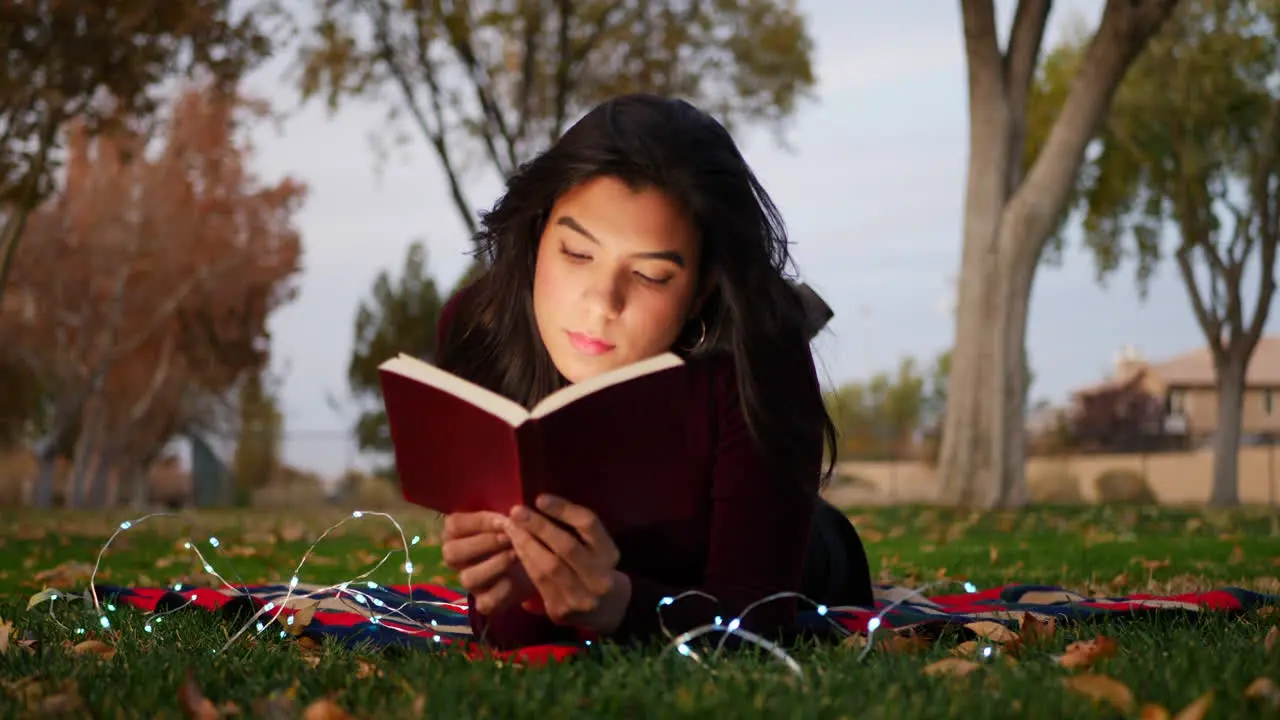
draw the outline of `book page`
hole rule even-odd
[[[550,395],[536,405],[529,414],[532,418],[540,418],[568,405],[577,400],[600,390],[640,377],[684,364],[683,360],[673,353],[668,352],[602,374],[580,383],[573,384]]]
[[[408,378],[423,384],[440,389],[503,420],[513,427],[519,426],[531,416],[523,406],[487,389],[456,376],[430,364],[408,355],[402,354],[381,364],[379,368]]]

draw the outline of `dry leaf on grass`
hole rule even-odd
[[[1118,652],[1119,646],[1115,640],[1102,636],[1090,640],[1078,641],[1070,644],[1063,655],[1057,658],[1059,664],[1066,669],[1077,669],[1090,667],[1101,660],[1115,656]]]
[[[1274,710],[1280,711],[1280,687],[1268,677],[1258,677],[1246,689],[1244,694],[1247,699],[1260,701]]]
[[[991,642],[1003,644],[1010,642],[1016,639],[1019,636],[1003,624],[990,621],[980,621],[969,623],[963,626],[972,631],[977,635]]]
[[[62,592],[54,588],[46,588],[41,591],[34,594],[29,598],[26,609],[30,610],[41,603],[55,599],[62,596]]]
[[[331,700],[325,699],[320,699],[310,704],[304,711],[302,715],[302,720],[347,720],[353,717]]]
[[[292,614],[287,616],[283,614],[279,616],[278,620],[284,627],[287,632],[295,637],[301,635],[305,630],[312,620],[319,604],[318,600],[301,606]]]
[[[383,670],[373,663],[363,659],[357,659],[357,664],[356,677],[359,679],[365,679],[371,677],[381,677],[383,674]]]
[[[73,653],[77,655],[91,655],[96,656],[104,660],[109,660],[116,655],[116,649],[112,647],[104,642],[97,640],[86,640],[76,644],[73,648]]]
[[[1278,641],[1280,641],[1280,626],[1272,626],[1264,638],[1264,650],[1267,654],[1271,654],[1274,651]]]
[[[926,638],[919,635],[909,635],[893,634],[880,642],[881,648],[889,652],[916,655],[926,652],[930,649],[932,643]]]
[[[183,682],[179,690],[179,703],[185,716],[193,720],[217,720],[220,715],[213,702],[205,696],[195,679],[193,671],[188,668]]]
[[[981,664],[965,659],[953,657],[938,660],[925,666],[922,671],[927,675],[963,677],[980,668]]]
[[[1097,702],[1107,702],[1126,713],[1130,712],[1134,703],[1134,697],[1132,691],[1125,685],[1119,681],[1105,675],[1093,674],[1085,674],[1066,678],[1064,682],[1069,689],[1089,697]]]
[[[1213,690],[1205,693],[1181,710],[1178,714],[1173,717],[1173,720],[1203,720],[1212,704],[1213,700]]]
[[[1171,717],[1169,711],[1160,705],[1154,704],[1146,704],[1140,709],[1139,720],[1170,720]]]
[[[33,578],[36,583],[67,586],[76,585],[88,580],[93,572],[93,566],[85,562],[79,561],[67,561],[52,568],[38,572]]]
[[[0,656],[7,655],[10,645],[10,637],[13,627],[12,621],[0,620]]]

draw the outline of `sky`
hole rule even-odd
[[[767,132],[745,132],[738,137],[745,155],[784,214],[801,278],[818,291],[835,310],[835,317],[814,347],[824,378],[832,385],[891,369],[906,355],[929,361],[952,343],[953,323],[948,308],[958,270],[967,151],[966,82],[959,3],[934,0],[901,0],[891,3],[802,0],[816,44],[817,99],[801,108],[787,134],[789,149],[780,147]],[[257,128],[255,168],[265,181],[289,175],[307,182],[311,192],[298,220],[306,252],[298,299],[275,314],[271,324],[275,370],[282,375],[286,462],[329,476],[367,460],[357,457],[348,432],[355,414],[344,382],[356,309],[380,270],[398,271],[411,241],[426,243],[430,269],[442,287],[450,287],[466,265],[468,242],[431,151],[420,137],[380,165],[370,144],[370,134],[385,129],[385,106],[350,104],[335,115],[318,103],[301,106],[282,61],[255,74],[249,89],[269,97],[290,116],[281,126]],[[1033,287],[1027,346],[1034,373],[1033,399],[1063,400],[1072,389],[1105,378],[1119,349],[1130,344],[1147,358],[1158,359],[1204,345],[1183,287],[1172,264],[1160,267],[1145,300],[1139,298],[1130,272],[1120,272],[1103,288],[1096,282],[1091,258],[1074,244],[1061,267],[1043,268]],[[1102,0],[1056,2],[1046,40],[1047,48],[1074,22],[1097,24]],[[501,190],[496,178],[479,176],[467,180],[473,203],[488,207]],[[1013,2],[997,2],[1001,25],[1007,32]]]

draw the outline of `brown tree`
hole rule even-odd
[[[162,104],[160,87],[180,73],[201,69],[227,88],[265,57],[272,47],[262,19],[274,15],[264,3],[249,3],[250,12],[234,12],[230,0],[27,0],[0,3],[0,217],[0,297],[4,292],[12,262],[30,212],[53,190],[53,172],[62,128],[74,119],[90,134],[115,125],[123,118],[151,117]]]
[[[1023,363],[1028,309],[1033,278],[1044,248],[1065,209],[1087,145],[1105,114],[1114,93],[1132,62],[1171,12],[1178,0],[1109,0],[1059,114],[1034,162],[1024,163],[1028,97],[1039,60],[1042,39],[1051,4],[1050,0],[1019,0],[1005,50],[1000,48],[992,0],[961,0],[968,71],[970,148],[956,329],[940,460],[943,499],[954,503],[987,507],[1020,505],[1026,502],[1024,409],[1026,381]]]
[[[6,314],[0,327],[24,352],[27,362],[53,377],[54,402],[47,434],[35,445],[42,467],[33,502],[43,506],[51,501],[52,460],[60,453],[74,452],[71,503],[86,502],[90,477],[106,482],[114,469],[134,477],[176,431],[196,419],[191,415],[201,396],[225,397],[246,373],[257,372],[268,359],[267,317],[294,294],[290,281],[299,268],[300,240],[292,222],[306,191],[291,179],[263,188],[247,167],[251,152],[239,129],[266,109],[224,89],[212,86],[184,93],[174,105],[161,148],[150,154],[142,136],[120,130],[94,137],[78,126],[70,137],[65,187],[30,219],[28,246],[14,268],[14,306],[31,304],[31,312]],[[95,489],[97,499],[109,498],[107,489]]]

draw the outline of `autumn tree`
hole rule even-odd
[[[409,245],[399,276],[394,279],[386,270],[378,274],[368,297],[360,302],[356,315],[352,353],[348,367],[349,388],[362,409],[353,428],[360,450],[386,454],[393,449],[377,369],[382,362],[403,353],[428,360],[433,358],[436,348],[436,331],[443,300],[427,267],[426,249],[420,241]]]
[[[162,105],[162,86],[176,77],[199,70],[226,88],[270,53],[271,45],[264,20],[275,15],[264,4],[253,4],[247,12],[232,11],[246,5],[228,0],[26,0],[0,4],[0,137],[0,298],[4,294],[13,260],[30,213],[53,191],[61,130],[74,119],[81,130],[92,134],[127,120],[152,117]]]
[[[1085,243],[1095,258],[1099,279],[1108,277],[1127,261],[1133,264],[1141,291],[1164,256],[1174,260],[1213,359],[1217,382],[1217,428],[1211,505],[1238,505],[1237,465],[1246,370],[1265,327],[1276,289],[1275,266],[1280,224],[1280,91],[1274,83],[1280,68],[1280,3],[1275,0],[1185,0],[1125,77],[1074,189],[1072,207],[1080,211]],[[1069,76],[1079,68],[1085,50],[1076,42],[1054,50],[1032,96],[1038,121],[1060,111]],[[1028,134],[1034,142],[1044,135],[1038,127]]]
[[[927,378],[920,371],[915,360],[904,357],[895,373],[879,372],[864,382],[849,382],[825,394],[826,404],[840,439],[839,455],[843,458],[878,459],[903,457],[913,448],[915,432],[920,429],[929,391]]]
[[[72,504],[85,503],[89,480],[143,467],[176,432],[193,423],[205,399],[224,397],[246,373],[259,371],[269,357],[268,317],[293,296],[292,278],[300,268],[300,240],[293,223],[305,189],[289,179],[265,187],[249,170],[250,150],[242,132],[266,107],[215,85],[183,93],[171,109],[162,142],[148,147],[144,136],[121,129],[95,136],[77,125],[71,134],[65,182],[57,194],[31,216],[26,247],[15,266],[13,293],[0,317],[0,345],[20,348],[24,362],[51,377],[48,431],[34,445],[42,467],[32,502],[46,506],[52,498],[52,463],[58,455],[74,455]]]
[[[333,109],[350,97],[385,102],[391,120],[408,119],[411,127],[432,148],[449,185],[452,201],[467,232],[475,234],[477,205],[469,198],[464,172],[478,161],[502,178],[560,136],[566,127],[594,105],[623,92],[645,91],[682,96],[712,112],[731,126],[763,124],[779,133],[813,86],[812,45],[804,19],[791,0],[704,3],[670,0],[515,0],[493,3],[381,0],[315,0],[316,18],[303,39],[301,85],[303,97],[323,97]]]
[[[993,0],[961,0],[968,74],[969,156],[955,337],[940,460],[941,495],[948,502],[984,507],[1017,506],[1026,503],[1024,408],[1027,379],[1022,369],[1028,309],[1033,278],[1046,243],[1065,210],[1086,149],[1129,66],[1176,5],[1178,0],[1108,0],[1066,97],[1037,157],[1025,159],[1028,101],[1051,3],[1047,0],[1019,0],[1008,40],[1002,50],[997,31]]]

